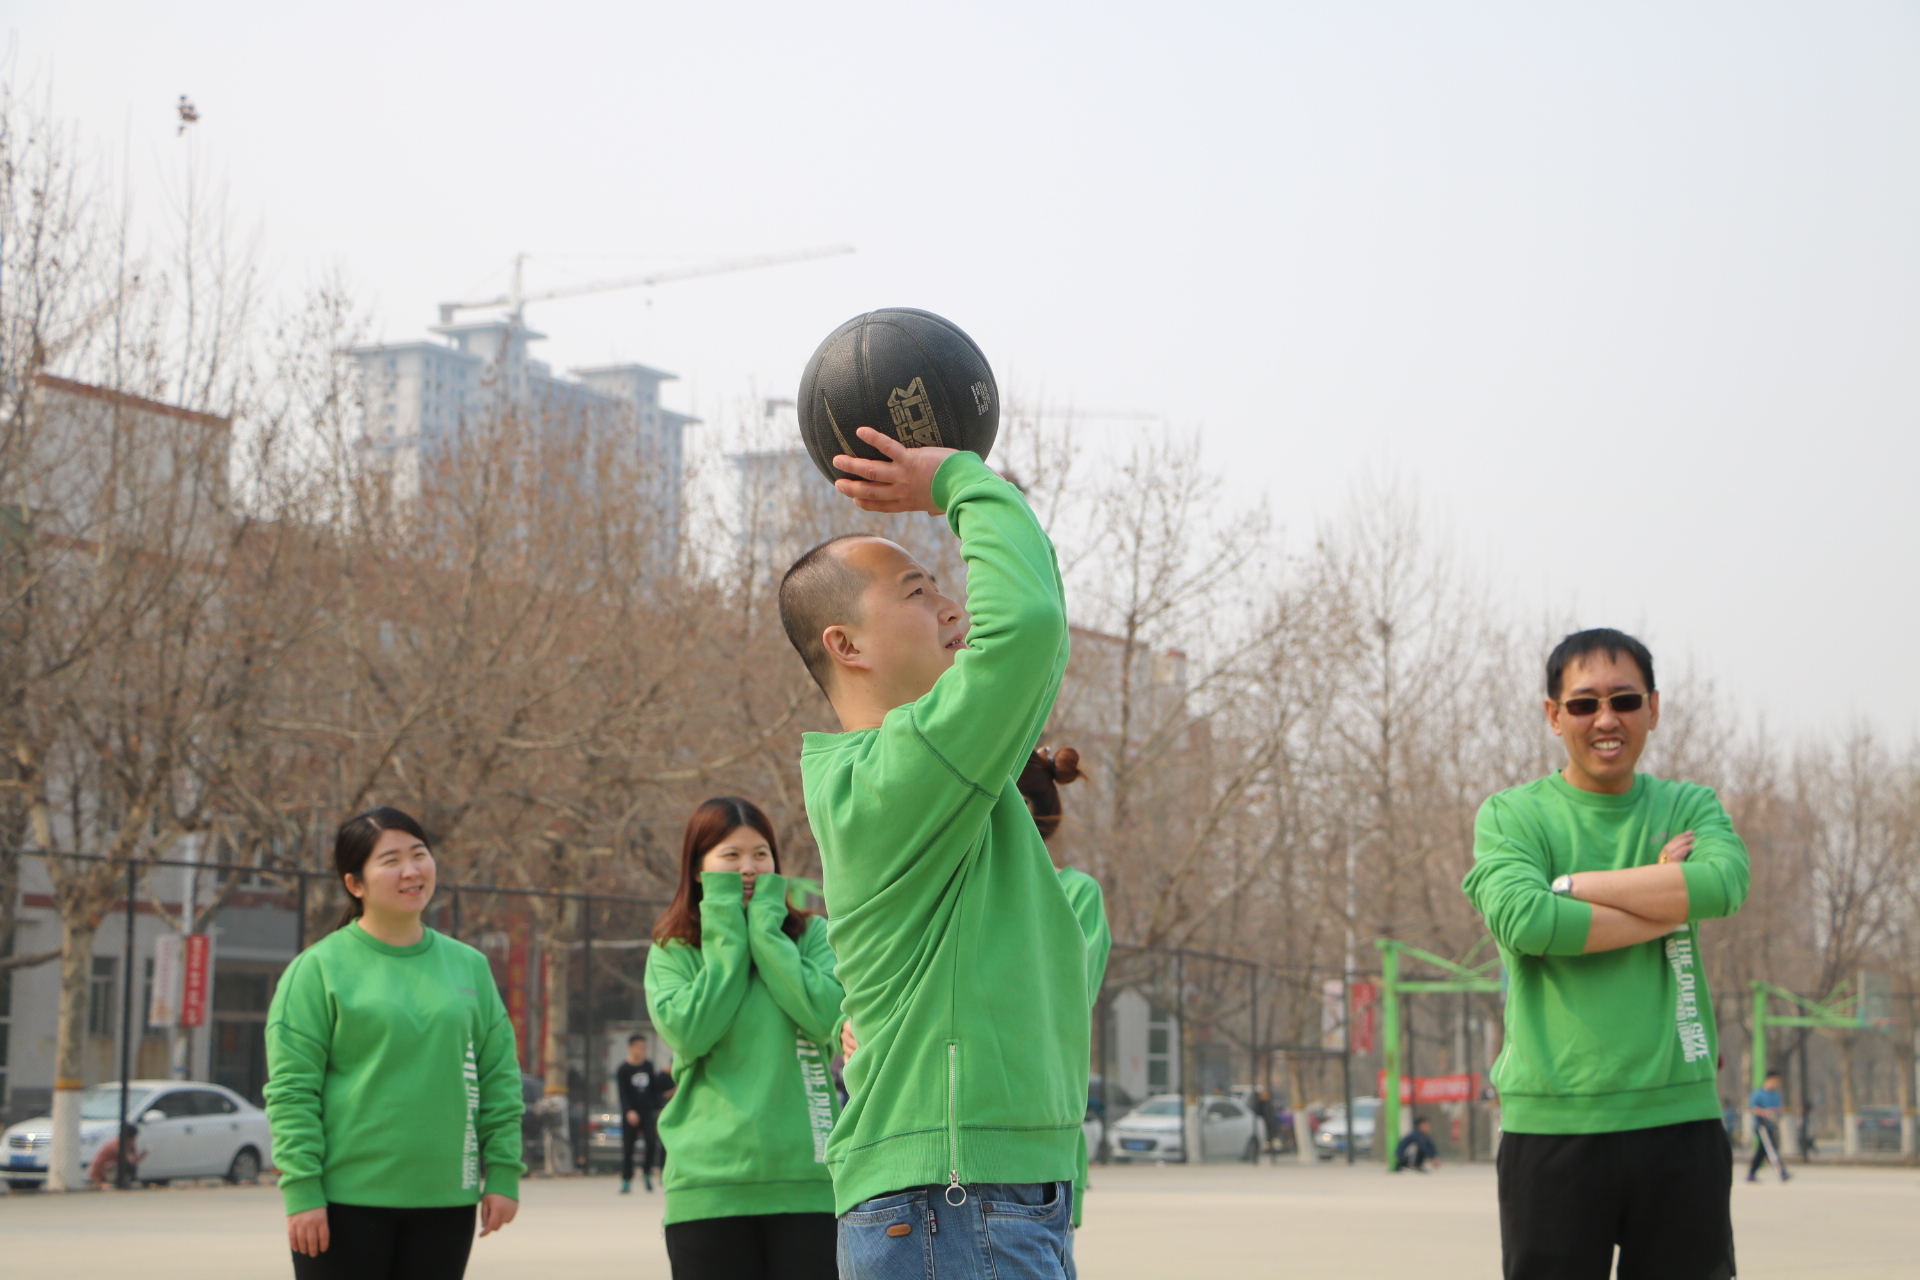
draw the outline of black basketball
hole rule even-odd
[[[832,480],[846,475],[832,467],[832,457],[841,454],[879,459],[883,456],[855,436],[856,428],[868,425],[911,446],[950,447],[988,456],[998,430],[999,402],[995,378],[980,348],[961,329],[939,316],[915,309],[891,308],[862,314],[836,328],[813,353],[802,376],[797,402],[801,433],[813,462]]]

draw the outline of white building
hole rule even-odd
[[[571,370],[572,378],[556,376],[549,365],[530,356],[528,345],[547,336],[511,319],[443,324],[429,330],[446,340],[367,345],[350,351],[358,366],[364,426],[359,442],[365,467],[383,480],[392,501],[406,506],[420,501],[434,462],[448,458],[471,429],[511,411],[553,438],[581,433],[577,438],[623,441],[631,445],[644,500],[662,531],[663,557],[677,549],[682,527],[682,485],[685,429],[700,420],[662,404],[661,386],[677,376],[636,362]]]

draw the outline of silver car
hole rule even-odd
[[[1186,1123],[1187,1105],[1178,1093],[1154,1096],[1114,1124],[1108,1140],[1112,1161],[1180,1161],[1188,1158],[1185,1145],[1189,1130],[1198,1141],[1199,1151],[1193,1154],[1194,1161],[1245,1159],[1257,1154],[1258,1142],[1254,1130],[1255,1121],[1251,1111],[1233,1097],[1205,1096],[1193,1107],[1192,1124]]]
[[[265,1113],[228,1088],[213,1083],[165,1080],[140,1080],[129,1083],[128,1120],[137,1127],[136,1150],[140,1155],[135,1177],[143,1183],[162,1183],[175,1178],[221,1177],[233,1182],[253,1182],[263,1169],[272,1167],[269,1128]],[[53,1124],[48,1115],[22,1121],[0,1134],[0,1178],[18,1190],[38,1187],[48,1176]],[[75,1180],[82,1179],[104,1143],[114,1135],[120,1113],[120,1083],[114,1082],[91,1087],[81,1097],[80,1142]]]

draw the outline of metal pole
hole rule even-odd
[[[586,1096],[584,1105],[580,1147],[582,1168],[588,1168],[590,1160],[589,1134],[591,1119],[599,1103],[595,1089],[596,1068],[599,1062],[601,1047],[598,1042],[593,976],[593,897],[583,894],[583,923],[584,1002],[585,1062],[583,1072],[583,1082]]]
[[[1264,1088],[1261,1079],[1261,1057],[1259,1036],[1258,965],[1249,965],[1249,1048],[1250,1062],[1249,1083],[1256,1091]],[[1261,1152],[1265,1149],[1269,1122],[1256,1117],[1252,1161],[1257,1164]],[[1267,1111],[1270,1118],[1273,1111],[1273,1101],[1270,1088],[1267,1092]]]
[[[308,875],[304,872],[297,872],[296,877],[296,913],[294,950],[296,955],[305,949],[308,907]]]
[[[116,1187],[127,1189],[131,1181],[130,1150],[126,1138],[130,1091],[132,1018],[132,995],[134,984],[136,866],[130,859],[127,868],[125,911],[125,940],[121,1028],[120,1067],[119,1126],[116,1132]]]
[[[1190,1129],[1187,1100],[1189,1089],[1185,1052],[1186,1046],[1184,1000],[1184,954],[1175,952],[1176,1058],[1177,1090],[1181,1099],[1182,1163],[1192,1162]]]
[[[1383,971],[1382,986],[1383,1059],[1385,1087],[1375,1135],[1376,1147],[1375,1156],[1384,1160],[1390,1169],[1400,1132],[1400,1100],[1402,1076],[1402,1058],[1399,993],[1399,952],[1397,944],[1390,941],[1381,946]],[[1351,1116],[1349,1122],[1350,1146],[1353,1136]]]
[[[1341,1055],[1345,1123],[1347,1127],[1345,1143],[1346,1162],[1351,1166],[1355,1161],[1353,1089],[1351,1069],[1352,1055],[1352,1030],[1353,1008],[1352,989],[1353,973],[1350,965],[1343,973],[1343,1045]]]
[[[1465,1120],[1465,1159],[1470,1162],[1476,1158],[1475,1133],[1475,1116],[1479,1092],[1474,1083],[1472,1008],[1471,994],[1463,989],[1461,996],[1462,1042],[1462,1067],[1467,1083],[1467,1096]]]
[[[1102,1153],[1110,1149],[1106,1138],[1112,1122],[1112,1115],[1109,1103],[1110,1073],[1108,1046],[1110,1031],[1111,1003],[1103,987],[1096,1000],[1094,1025],[1097,1038],[1096,1048],[1100,1069],[1100,1081],[1097,1094],[1101,1124],[1101,1149],[1090,1153],[1090,1157],[1102,1163],[1106,1163]]]
[[[1798,1085],[1802,1112],[1799,1139],[1800,1156],[1804,1161],[1808,1156],[1812,1136],[1811,1127],[1812,1093],[1808,1051],[1809,1031],[1803,1030],[1799,1038],[1798,1051],[1800,1065]]]

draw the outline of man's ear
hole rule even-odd
[[[1544,700],[1544,711],[1547,722],[1552,732],[1557,736],[1561,736],[1562,732],[1560,720],[1560,707],[1556,699],[1548,698]]]
[[[1649,718],[1649,732],[1657,728],[1659,723],[1661,707],[1659,691],[1651,691],[1648,696]]]
[[[863,670],[870,669],[870,662],[847,627],[839,623],[826,628],[822,635],[823,648],[838,668],[847,668]]]

